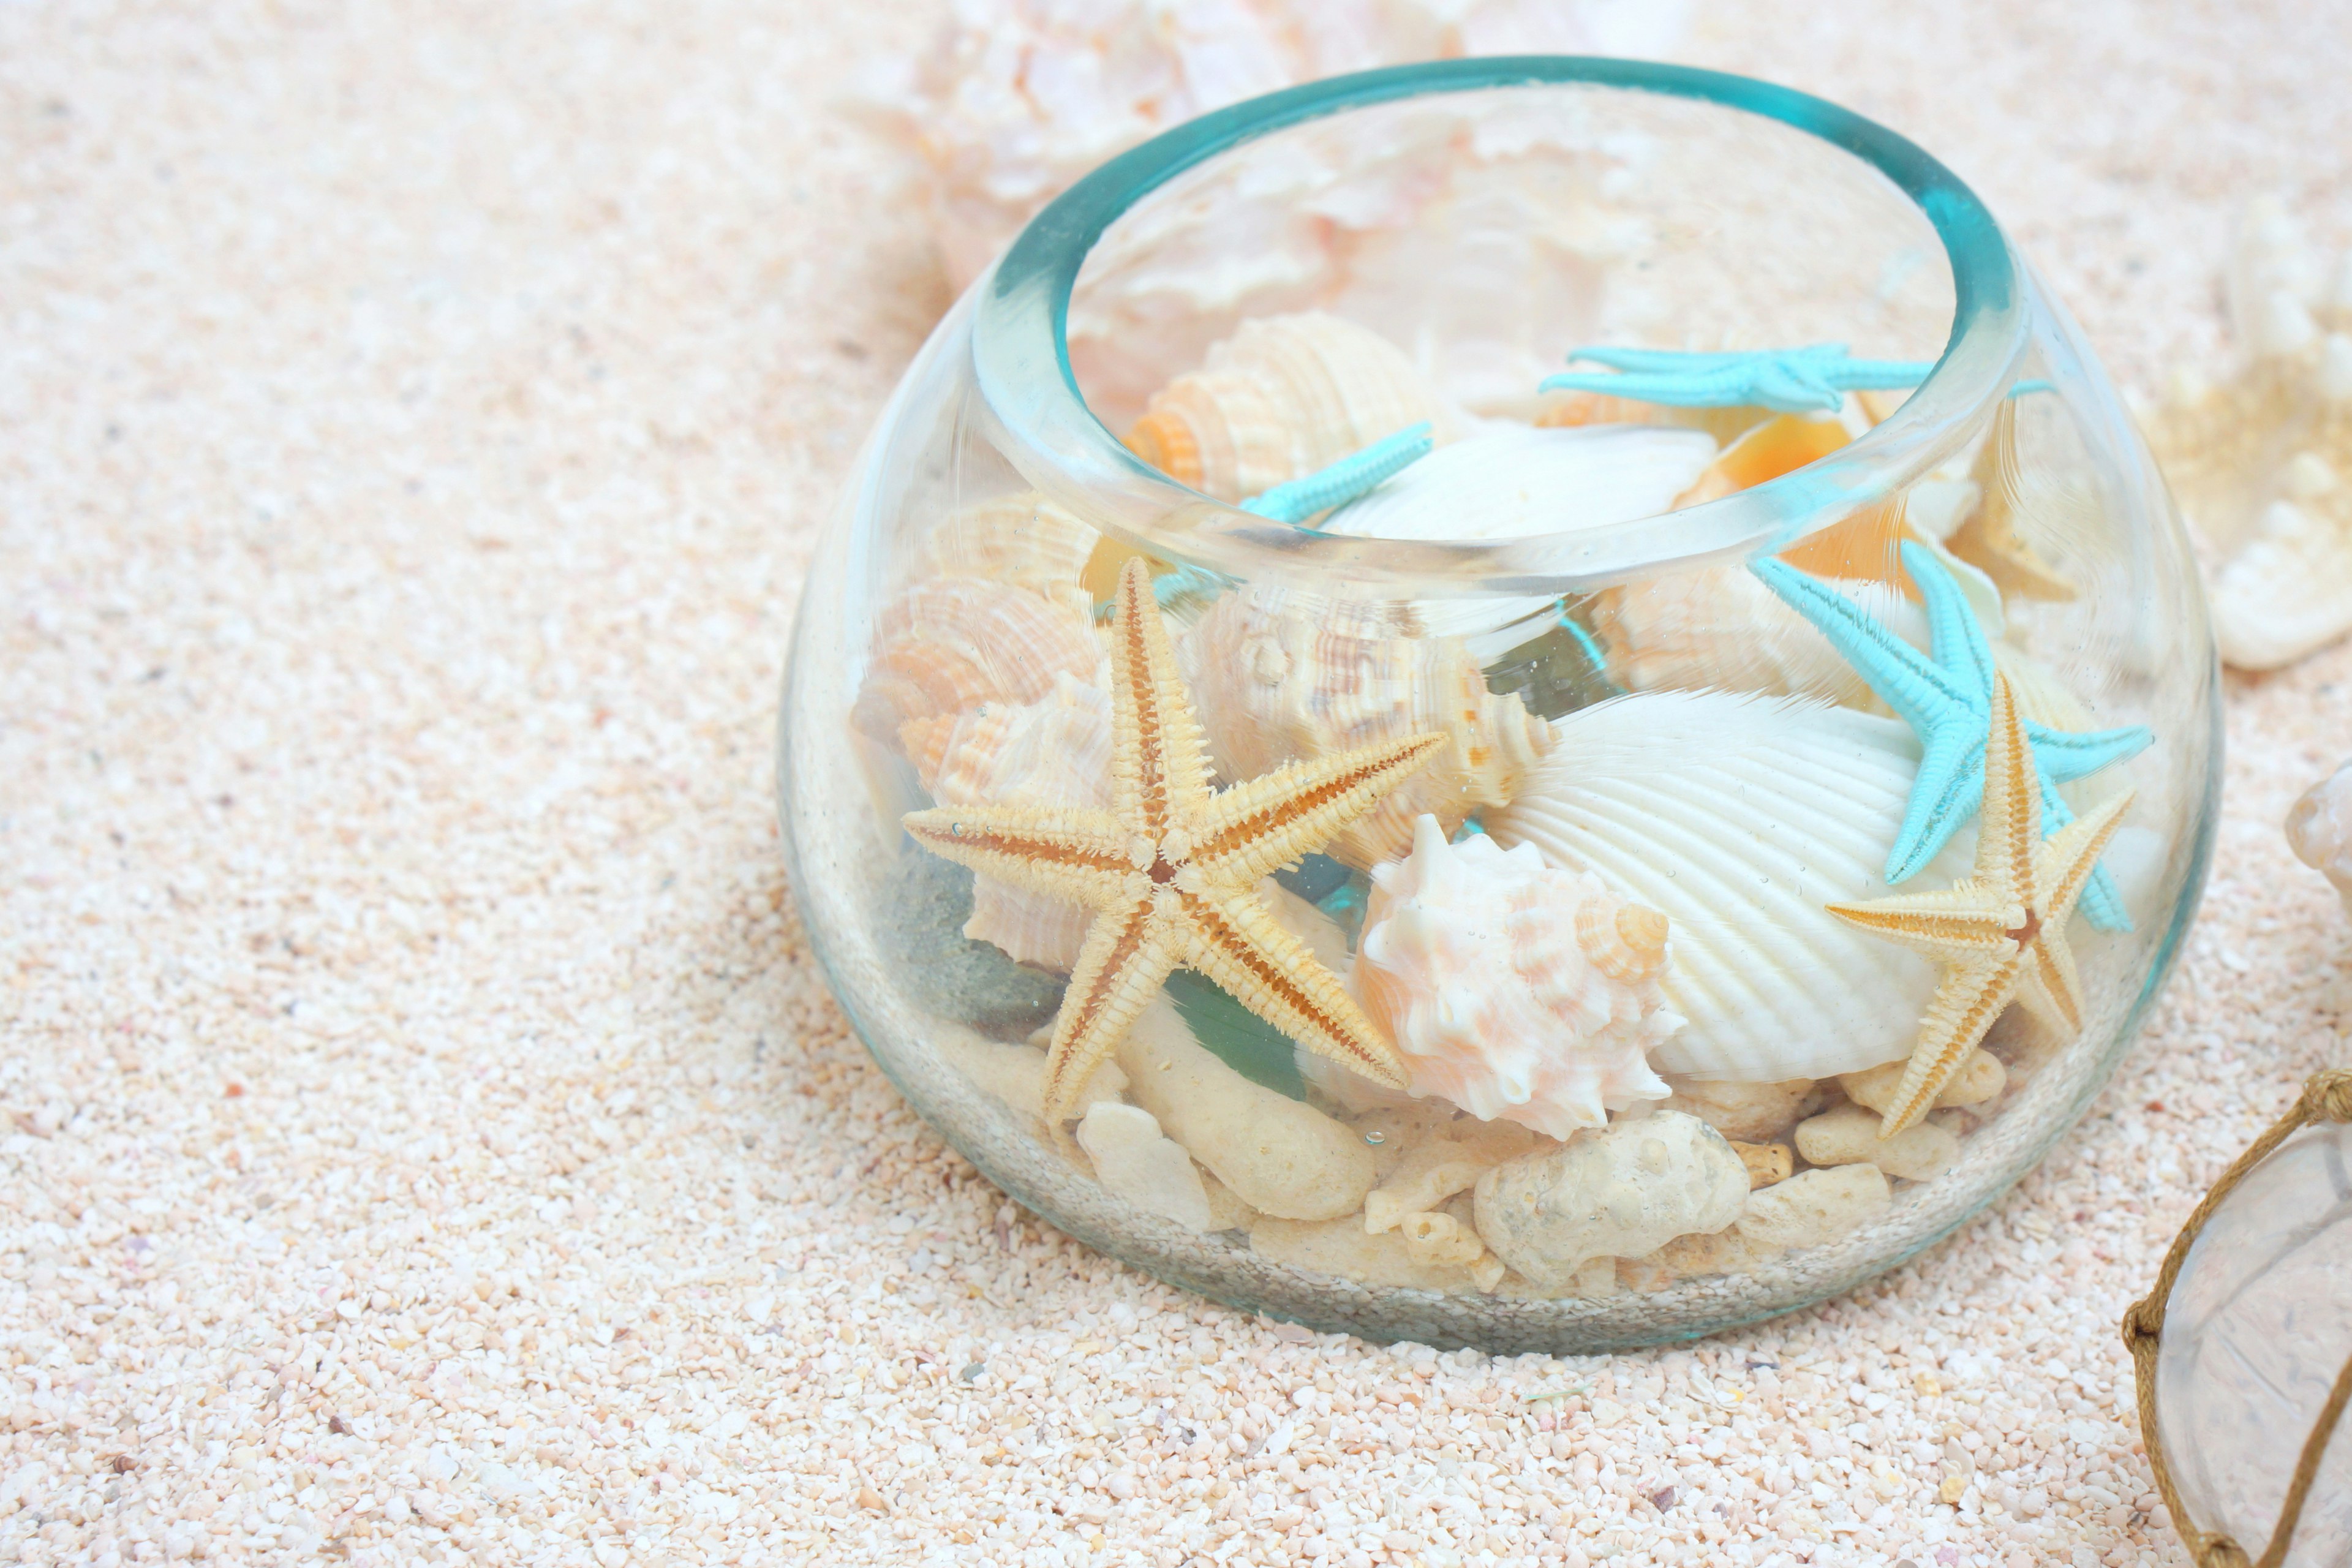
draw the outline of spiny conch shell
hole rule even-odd
[[[1664,1004],[1687,1022],[1651,1056],[1654,1068],[1696,1079],[1765,1082],[1851,1072],[1908,1054],[1937,979],[1927,960],[1836,920],[1823,906],[1885,896],[1880,868],[1900,825],[1916,766],[1916,743],[1901,722],[1803,700],[1698,691],[1627,696],[1572,712],[1554,721],[1555,746],[1511,805],[1483,818],[1498,843],[1536,846],[1550,866],[1594,874],[1615,893],[1664,914],[1673,936],[1673,963],[1661,981]],[[1929,887],[1965,874],[1974,850],[1973,827],[1960,832],[1919,879]]]
[[[2323,873],[2342,899],[2348,911],[2352,911],[2352,763],[2347,763],[2300,796],[2286,816],[2285,830],[2291,849],[2301,861]]]
[[[887,743],[898,743],[901,727],[910,721],[953,715],[988,701],[1035,702],[1053,690],[1057,673],[1092,679],[1104,657],[1087,616],[1032,590],[984,578],[939,577],[919,580],[877,616],[872,658],[852,716],[861,731]]]
[[[1677,0],[1633,5],[1605,0],[1202,0],[1174,6],[1133,0],[1003,0],[957,6],[923,56],[892,59],[862,84],[859,108],[926,164],[925,195],[932,232],[955,290],[961,291],[1048,201],[1079,176],[1140,142],[1212,110],[1304,81],[1381,66],[1466,55],[1541,53],[1670,58],[1683,34],[1688,5]]]
[[[1091,619],[1094,599],[1080,584],[1081,574],[1100,537],[1097,530],[1034,489],[994,498],[952,514],[928,536],[920,548],[925,574],[987,579],[1024,587]]]
[[[1671,1093],[1646,1058],[1682,1022],[1661,1005],[1658,979],[1669,963],[1667,921],[1655,911],[1617,898],[1591,876],[1550,869],[1531,845],[1506,851],[1482,835],[1451,846],[1434,816],[1422,816],[1410,858],[1377,866],[1351,984],[1370,1016],[1385,1027],[1406,1060],[1412,1092],[1448,1100],[1483,1120],[1507,1119],[1559,1140],[1607,1122],[1607,1112]]]
[[[955,716],[910,721],[903,737],[926,787],[942,805],[1047,804],[1106,810],[1111,803],[1113,719],[1108,694],[1065,673],[1057,674],[1053,693],[1035,704],[989,702]],[[1084,906],[1040,897],[981,876],[975,880],[972,913],[962,929],[964,936],[992,942],[1014,960],[1066,973],[1074,966],[1091,913]]]
[[[1551,731],[1514,696],[1490,693],[1476,658],[1459,638],[1416,635],[1410,605],[1314,599],[1259,584],[1225,593],[1185,634],[1178,653],[1209,743],[1212,763],[1224,781],[1251,779],[1287,763],[1433,730],[1445,733],[1453,744],[1331,843],[1326,853],[1360,869],[1403,855],[1411,846],[1414,817],[1432,812],[1450,833],[1475,810],[1507,801],[1551,742]]]
[[[1231,337],[1211,348],[1202,369],[1176,378],[1154,396],[1127,442],[1141,457],[1189,487],[1229,501],[1244,500],[1280,483],[1309,474],[1420,422],[1435,424],[1442,441],[1454,417],[1402,351],[1370,329],[1324,312],[1305,312],[1246,321]]]

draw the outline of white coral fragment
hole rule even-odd
[[[1157,1119],[1139,1108],[1113,1101],[1098,1101],[1091,1106],[1076,1128],[1076,1140],[1095,1167],[1097,1177],[1107,1189],[1135,1205],[1198,1233],[1212,1230],[1212,1205],[1198,1171],[1182,1147],[1161,1134]]]

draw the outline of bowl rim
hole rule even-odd
[[[1151,547],[1152,554],[1245,578],[1305,570],[1355,587],[1409,588],[1416,597],[1465,594],[1565,595],[1590,591],[1635,575],[1783,548],[1917,479],[1965,440],[2010,391],[2029,344],[2031,315],[2020,264],[1989,208],[1949,170],[1908,139],[1829,100],[1754,78],[1657,62],[1580,56],[1510,56],[1426,62],[1326,79],[1234,104],[1184,123],[1102,164],[1038,213],[975,289],[971,352],[983,423],[1025,480],[1103,529]],[[1215,157],[1270,133],[1318,119],[1416,97],[1542,86],[1632,89],[1707,102],[1779,121],[1852,154],[1889,180],[1934,226],[1952,271],[1954,303],[1950,336],[1927,378],[1895,413],[1846,447],[1789,475],[1698,506],[1614,526],[1494,541],[1442,542],[1341,536],[1262,518],[1185,487],[1131,452],[1087,404],[1068,358],[1067,311],[1082,266],[1103,233],[1146,195]]]

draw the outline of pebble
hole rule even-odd
[[[1874,1163],[1888,1176],[1924,1181],[1941,1173],[1958,1154],[1958,1139],[1944,1126],[1923,1121],[1888,1138],[1881,1138],[1882,1113],[1861,1106],[1846,1103],[1798,1124],[1794,1140],[1797,1152],[1815,1166]]]

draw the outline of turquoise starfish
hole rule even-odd
[[[1569,359],[1592,361],[1620,374],[1569,374],[1545,379],[1538,389],[1585,391],[1677,406],[1718,407],[1755,405],[1785,413],[1839,410],[1848,390],[1906,388],[1923,381],[1933,366],[1927,362],[1852,360],[1843,343],[1822,343],[1788,349],[1716,353],[1589,347],[1574,350]]]
[[[1276,486],[1240,503],[1243,510],[1282,522],[1301,523],[1307,518],[1357,499],[1429,453],[1433,448],[1433,426],[1426,421],[1406,428],[1307,476]]]
[[[1994,667],[1988,644],[1956,580],[1930,551],[1915,542],[1904,542],[1900,557],[1925,601],[1933,658],[1923,655],[1832,587],[1772,557],[1753,560],[1749,568],[1769,589],[1814,626],[1890,708],[1915,730],[1924,749],[1904,820],[1885,868],[1885,881],[1897,885],[1920,871],[1981,805]],[[2053,835],[2074,818],[2054,784],[2081,778],[2142,751],[2154,738],[2145,726],[2083,732],[2056,730],[2028,721],[2023,727],[2042,787],[2043,834]],[[2079,906],[2095,927],[2127,931],[2132,926],[2110,875],[2101,867],[2094,874]]]

